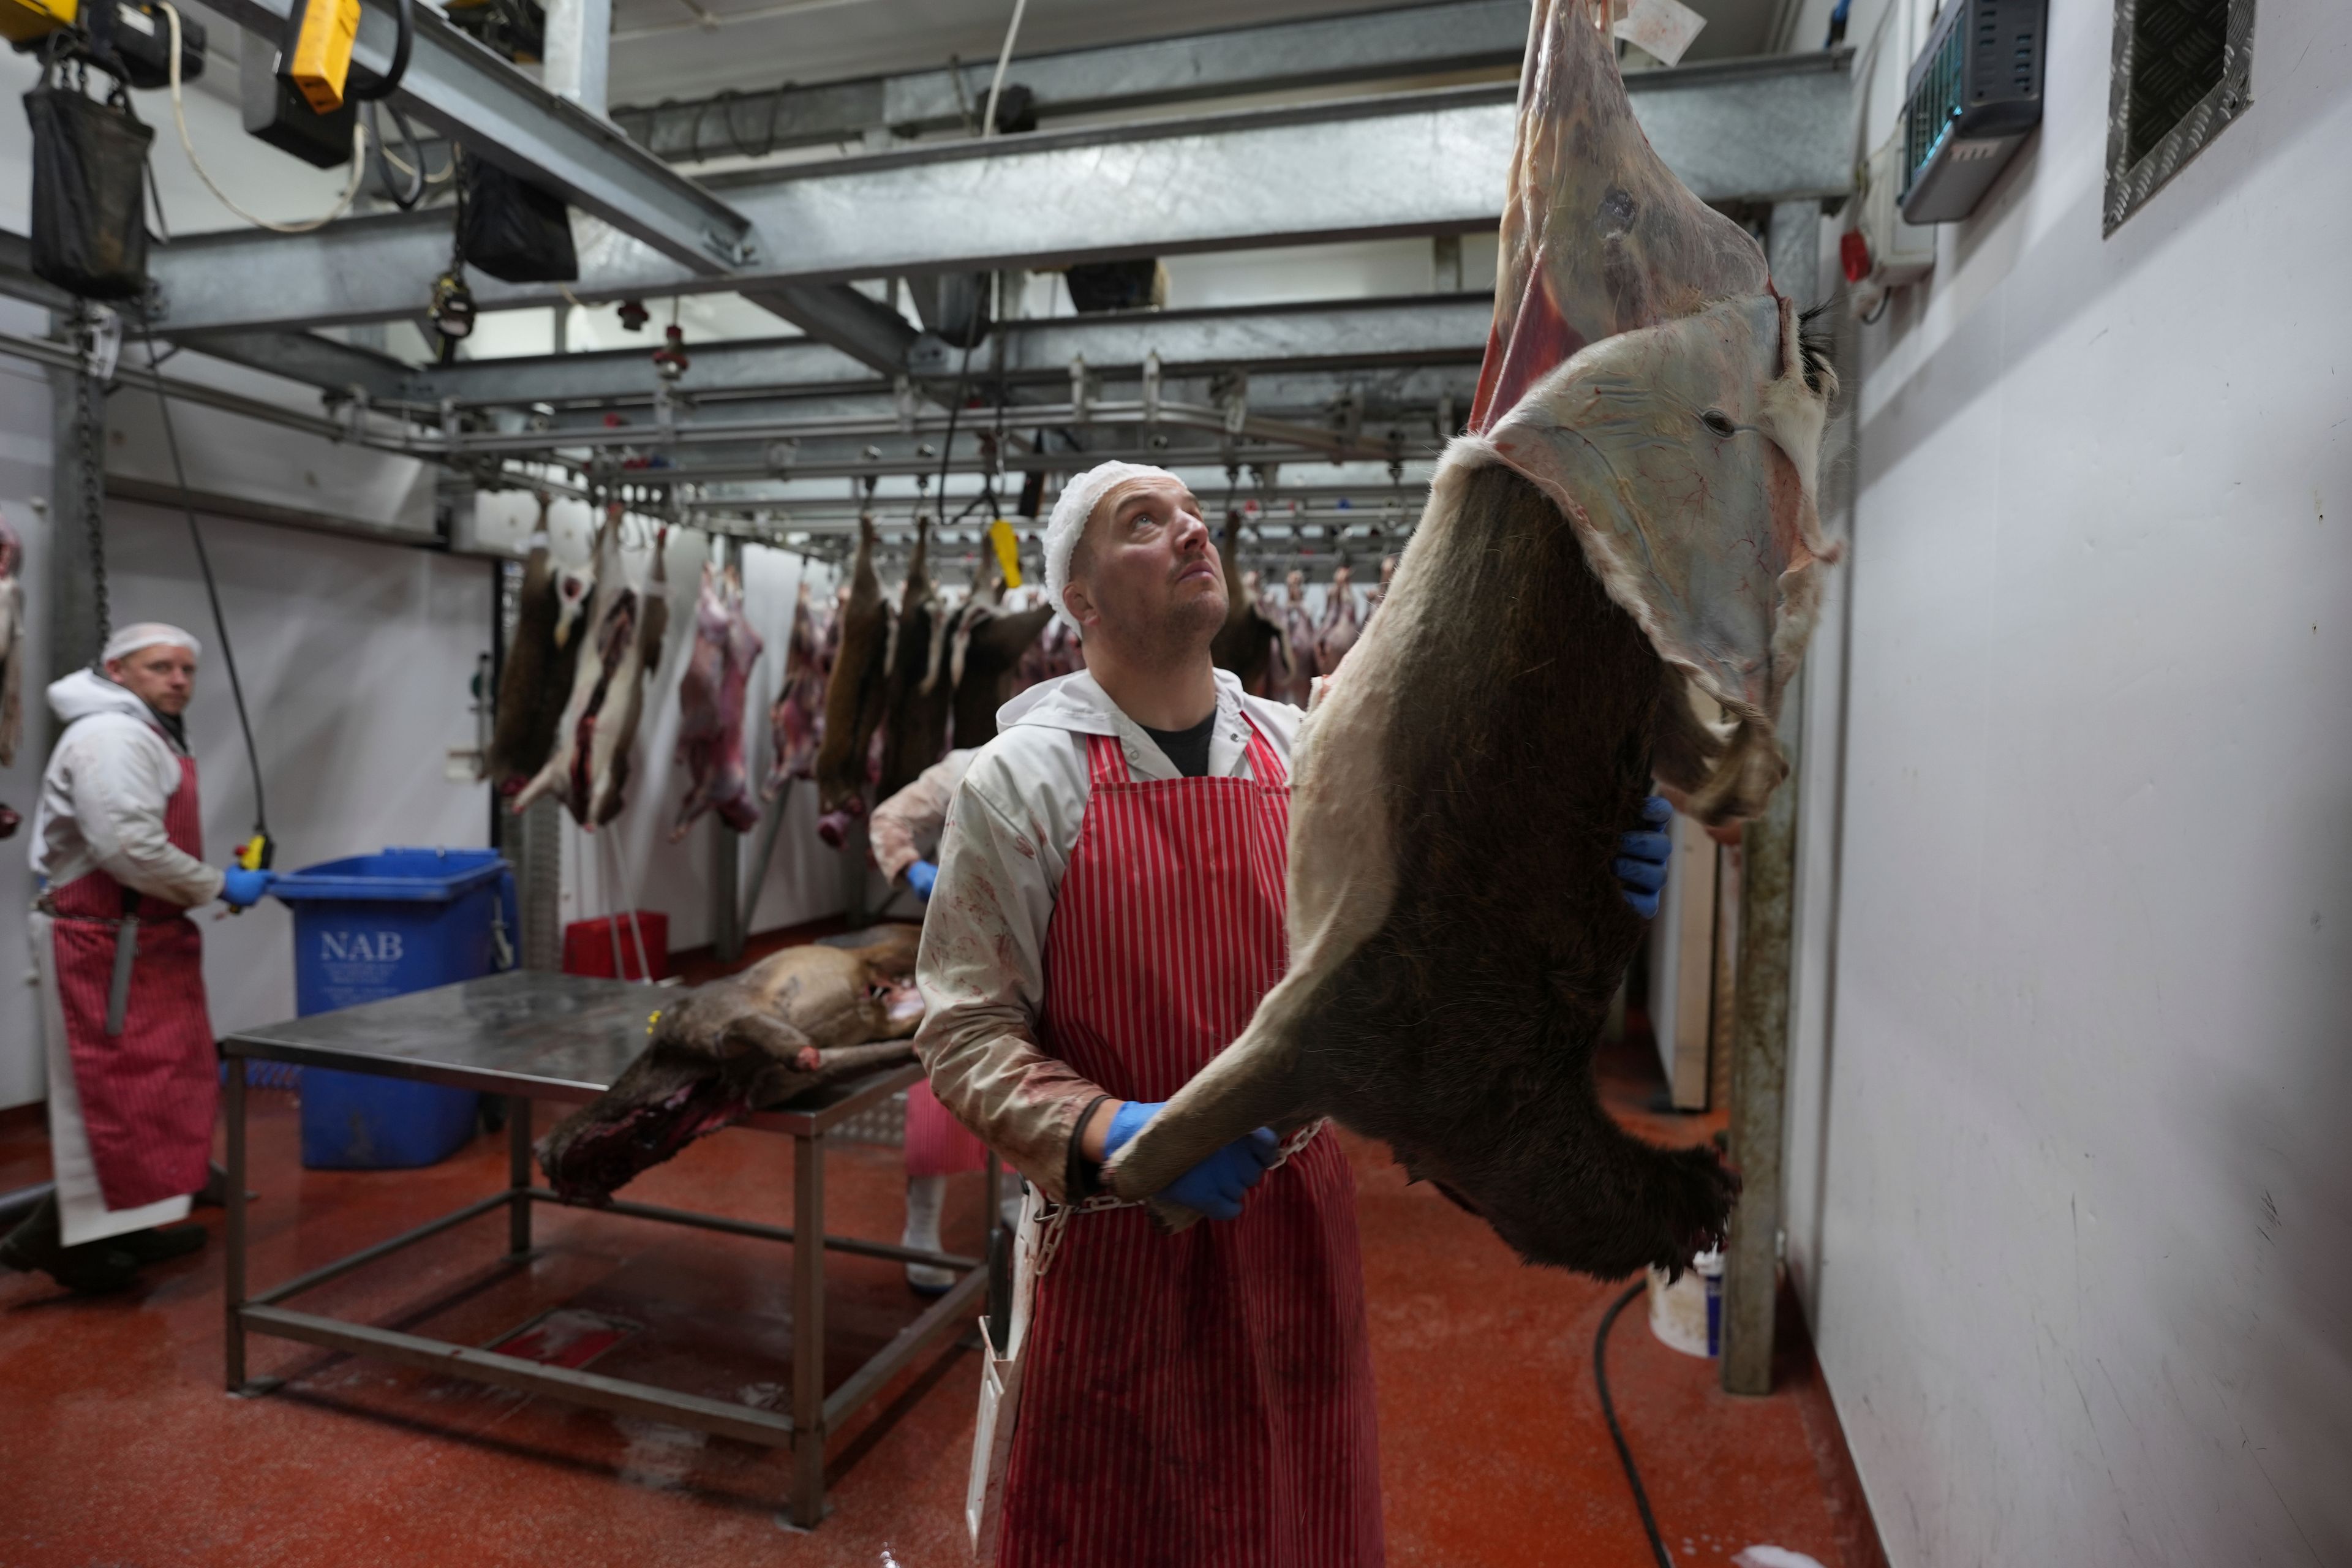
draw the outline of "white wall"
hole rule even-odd
[[[488,841],[487,790],[446,777],[446,750],[472,744],[469,681],[489,644],[491,566],[482,562],[228,519],[201,518],[254,725],[279,868],[289,868],[399,845],[480,846]],[[110,573],[114,623],[162,618],[187,627],[206,644],[188,722],[203,795],[206,855],[217,864],[252,830],[252,783],[184,519],[173,510],[119,501],[109,506]],[[207,987],[216,1032],[277,1020],[293,1012],[290,913],[272,900],[236,918],[222,918],[218,906],[195,914],[205,933]]]
[[[2251,110],[2109,240],[2099,234],[2112,7],[2053,5],[2045,125],[1971,221],[1941,231],[1937,271],[1864,334],[1846,621],[1832,614],[1813,658],[1790,1224],[1790,1256],[1857,1465],[1895,1564],[2352,1563],[2352,303],[2343,259],[2352,249],[2352,11],[2335,0],[2261,0]],[[1822,812],[1843,786],[1843,838]],[[1841,731],[1838,648],[1851,634]]]

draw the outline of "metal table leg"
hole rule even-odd
[[[532,1245],[531,1215],[532,1201],[532,1100],[520,1095],[507,1097],[507,1121],[509,1148],[509,1255],[520,1257],[530,1252]]]
[[[824,1177],[824,1133],[794,1138],[795,1228],[792,1316],[793,1352],[791,1520],[800,1529],[814,1528],[824,1515],[825,1447]]]
[[[242,1392],[246,1383],[246,1342],[242,1313],[247,1293],[247,1063],[243,1058],[227,1058],[226,1108],[225,1309],[226,1389],[233,1394]]]

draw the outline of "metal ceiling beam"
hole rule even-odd
[[[373,402],[385,403],[415,398],[411,367],[392,356],[304,331],[266,329],[252,331],[179,334],[174,340],[180,346],[215,358],[331,391],[360,391]]]
[[[1492,301],[1484,292],[1301,304],[1079,316],[1013,321],[1000,326],[1009,377],[1025,384],[1063,384],[1074,357],[1105,377],[1130,376],[1156,352],[1167,374],[1214,369],[1282,372],[1427,364],[1477,365],[1492,320]],[[630,350],[457,363],[405,372],[404,396],[422,403],[454,397],[460,405],[622,404],[649,402],[659,378],[646,351]],[[751,395],[814,395],[889,389],[868,366],[828,346],[803,338],[688,344],[692,363],[673,391],[700,400]],[[984,384],[996,376],[992,346],[984,344],[974,354],[974,377]]]
[[[1285,420],[1313,420],[1354,410],[1368,428],[1407,417],[1425,420],[1450,400],[1460,416],[1466,416],[1475,393],[1479,366],[1475,363],[1454,365],[1344,370],[1280,371],[1250,375],[1245,386],[1248,411]],[[682,434],[750,422],[849,418],[877,420],[894,429],[903,424],[900,404],[889,390],[801,388],[788,394],[703,401],[688,412],[673,411],[672,428]],[[641,405],[632,410],[640,419],[616,427],[604,424],[612,405],[597,402],[558,412],[544,426],[553,431],[620,431],[617,440],[648,442],[656,427]],[[1160,382],[1159,395],[1171,404],[1200,405],[1216,403],[1220,388],[1214,376],[1171,374]],[[1113,404],[1139,401],[1141,383],[1131,374],[1100,378],[1097,395]],[[1042,424],[1052,425],[1048,404],[1009,408],[1006,429],[1024,436]],[[992,410],[967,410],[959,423],[960,438],[994,429],[995,415]],[[942,416],[926,407],[923,418],[935,424]]]
[[[588,247],[572,296],[583,300],[932,272],[1059,266],[1093,259],[1484,230],[1499,221],[1513,129],[1513,89],[1477,87],[1160,122],[1000,138],[713,179],[768,240],[763,258],[719,281],[628,240]],[[1849,57],[1842,52],[1638,73],[1627,81],[1638,120],[1663,158],[1700,198],[1717,203],[1842,196],[1851,182]],[[308,236],[213,235],[184,237],[156,261],[169,331],[386,319],[412,313],[424,283],[446,262],[446,216],[417,213],[344,220]],[[485,309],[553,302],[562,296],[551,286],[485,283],[477,292]]]
[[[71,295],[35,275],[31,268],[29,239],[24,236],[0,229],[0,293],[55,310],[70,310],[73,302]]]
[[[1015,61],[1006,80],[1030,89],[1042,120],[1130,110],[1141,107],[1347,83],[1424,78],[1481,68],[1516,68],[1524,50],[1530,12],[1527,0],[1461,0],[1028,57]],[[856,140],[877,129],[902,136],[967,130],[986,100],[993,63],[981,60],[954,71],[940,69],[614,109],[613,119],[661,159],[678,162]]]
[[[631,248],[665,260],[686,275],[720,281],[761,258],[760,239],[751,221],[723,199],[655,157],[597,113],[529,79],[509,63],[459,31],[430,6],[415,6],[412,55],[394,103],[486,160],[562,195],[570,205],[612,226]],[[880,366],[901,366],[913,334],[893,332],[894,317],[846,287],[806,286],[765,291],[749,297],[809,333]],[[215,8],[267,40],[279,37],[294,0],[215,0]],[[379,9],[363,10],[356,58],[362,67],[381,68],[389,54],[393,22]],[[446,229],[446,214],[418,215],[428,228]],[[165,310],[170,310],[170,283],[163,279]]]
[[[742,290],[743,298],[803,330],[810,337],[872,369],[894,374],[907,367],[908,352],[919,333],[896,310],[858,291],[846,283],[781,283]]]
[[[608,121],[533,82],[509,63],[459,31],[430,5],[414,6],[411,58],[391,101],[414,118],[464,143],[469,153],[556,192],[572,205],[599,218],[695,276],[722,276],[757,257],[751,223],[722,199],[654,157]],[[206,0],[214,8],[265,41],[281,37],[294,0]],[[387,65],[395,23],[383,8],[363,10],[354,58],[360,67],[379,72]],[[429,221],[446,234],[447,216],[436,213]]]

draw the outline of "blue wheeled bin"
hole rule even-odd
[[[321,863],[277,878],[270,892],[294,910],[298,1015],[308,1016],[482,976],[513,966],[518,915],[512,869],[494,849],[389,847],[379,853]],[[302,1163],[309,1168],[404,1168],[436,1163],[467,1142],[476,1130],[479,1095],[443,1086],[310,1068],[303,1072],[300,1091]]]

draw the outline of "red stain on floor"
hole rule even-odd
[[[0,1273],[1,1563],[21,1568],[109,1563],[268,1565],[775,1563],[947,1568],[970,1562],[961,1521],[978,1363],[957,1348],[913,1369],[833,1442],[833,1515],[812,1535],[782,1529],[783,1453],[263,1337],[249,1341],[252,1370],[287,1380],[266,1397],[232,1398],[222,1390],[220,1212],[198,1210],[214,1244],[114,1300],[78,1300],[38,1277]],[[1639,1568],[1652,1560],[1592,1387],[1592,1333],[1618,1287],[1520,1266],[1484,1226],[1427,1185],[1409,1187],[1381,1150],[1352,1139],[1379,1391],[1390,1562],[1401,1568],[1570,1563]],[[789,1404],[788,1247],[542,1205],[532,1258],[508,1266],[503,1216],[488,1215],[291,1303],[337,1315],[485,1344],[562,1305],[643,1325],[597,1361],[595,1371],[764,1406]],[[1609,1350],[1612,1389],[1675,1563],[1711,1566],[1759,1542],[1809,1552],[1829,1568],[1875,1568],[1883,1561],[1801,1331],[1784,1334],[1778,1394],[1757,1401],[1722,1394],[1714,1367],[1656,1342],[1638,1302],[1619,1318]],[[292,1096],[254,1093],[252,1279],[265,1285],[386,1237],[504,1184],[503,1139],[484,1137],[439,1167],[400,1173],[303,1172]],[[633,1199],[790,1224],[791,1150],[783,1138],[738,1129],[706,1140],[633,1185]],[[829,1258],[829,1377],[836,1383],[919,1310],[896,1265],[835,1254]],[[895,1239],[903,1214],[899,1154],[891,1148],[844,1144],[828,1163],[829,1229]],[[1643,1052],[1622,1051],[1604,1063],[1603,1088],[1624,1119],[1649,1136],[1683,1142],[1709,1135],[1721,1119],[1646,1115]],[[46,1137],[16,1117],[0,1124],[0,1191],[46,1176]],[[980,1247],[978,1177],[954,1183],[944,1228],[950,1247]]]

